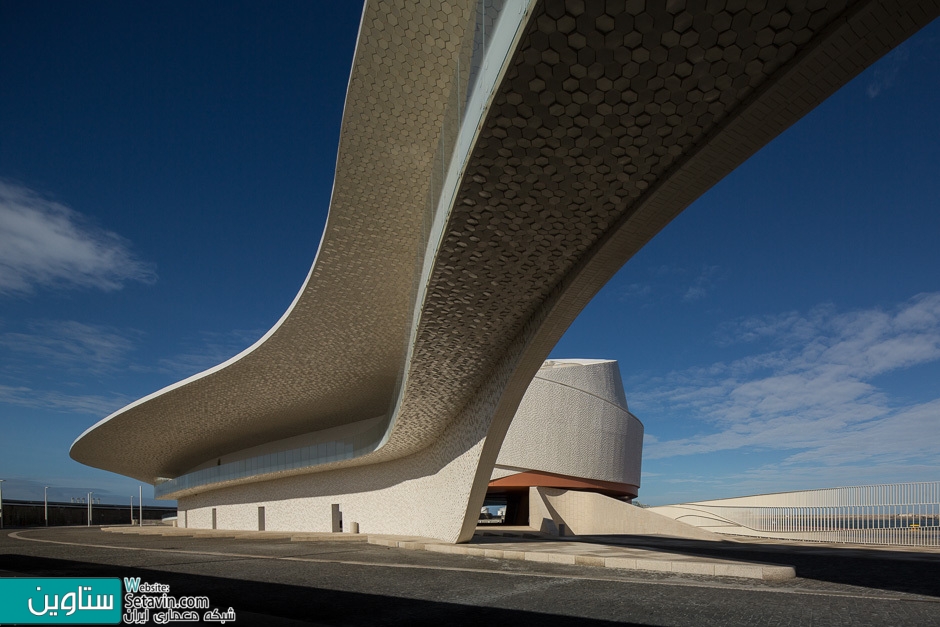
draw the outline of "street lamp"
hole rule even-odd
[[[92,514],[92,496],[93,492],[87,492],[87,526],[91,526]]]
[[[48,508],[47,491],[49,486],[44,486],[44,514],[45,526],[48,526]]]
[[[2,482],[6,480],[0,479],[0,529],[3,529],[3,518],[2,497]]]

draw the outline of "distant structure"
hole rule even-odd
[[[919,482],[834,488],[758,495],[654,507],[648,510],[718,534],[820,542],[920,546],[940,546],[940,482]]]
[[[529,525],[530,488],[538,487],[591,492],[626,500],[637,497],[640,484],[643,434],[643,425],[628,409],[617,361],[608,360],[549,360],[542,365],[525,394],[505,438],[489,483],[486,502],[506,508],[505,523],[515,525]]]
[[[529,441],[550,440],[570,427],[562,423],[521,441],[496,468],[516,411],[547,356],[578,313],[617,270],[688,205],[790,125],[940,12],[937,0],[881,0],[757,3],[627,2],[565,2],[561,0],[370,0],[365,5],[346,98],[329,218],[309,276],[288,311],[260,341],[224,363],[141,399],[100,421],[78,437],[69,451],[75,460],[154,484],[157,497],[178,499],[182,524],[202,528],[313,530],[349,529],[465,541],[471,538],[488,493],[505,490],[509,518],[511,482],[530,482],[530,518],[567,529],[604,529],[609,516],[578,516],[590,499],[606,511],[635,508],[608,494],[629,498],[639,483],[628,454],[609,446],[597,467],[575,454],[543,467]],[[580,476],[592,492],[542,484]],[[557,442],[587,447],[603,435]],[[633,422],[625,420],[626,439],[633,438]]]
[[[73,498],[69,503],[64,502],[3,499],[3,527],[58,526],[128,524],[132,521],[137,522],[141,511],[138,504],[134,505],[132,511],[130,503],[122,505],[94,503],[90,509],[84,499]],[[142,508],[143,520],[148,524],[157,522],[176,513],[176,507],[146,505]]]

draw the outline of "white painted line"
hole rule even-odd
[[[646,579],[623,577],[623,578],[570,574],[523,572],[491,569],[361,561],[261,555],[207,551],[118,546],[60,541],[25,537],[20,535],[29,531],[10,532],[8,536],[16,540],[71,546],[143,552],[168,553],[244,559],[253,559],[336,564],[367,567],[476,573],[521,577],[580,580],[696,588],[726,589],[746,591],[889,601],[927,601],[940,603],[940,600],[925,598],[908,598],[846,593],[835,591],[817,591],[797,589],[777,588],[718,582],[676,581],[653,581]]]

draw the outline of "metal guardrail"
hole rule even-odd
[[[327,440],[297,448],[279,451],[208,467],[173,478],[158,482],[154,486],[155,498],[172,498],[172,494],[202,486],[297,469],[352,459],[374,451],[385,432],[386,425],[381,421],[351,437]]]
[[[774,494],[690,503],[669,507],[681,509],[686,513],[677,518],[723,534],[823,542],[934,547],[940,546],[940,481],[845,487]]]

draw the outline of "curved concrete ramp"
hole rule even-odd
[[[544,531],[557,531],[564,525],[565,535],[601,535],[612,534],[659,535],[690,539],[720,541],[724,539],[718,534],[695,527],[631,504],[597,493],[539,487],[530,489],[530,524]]]

